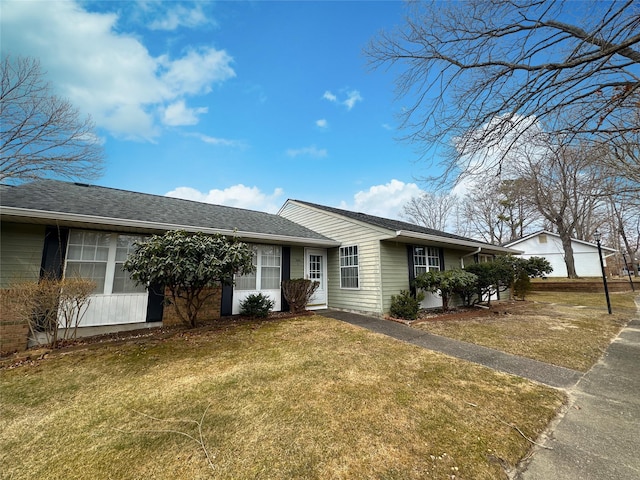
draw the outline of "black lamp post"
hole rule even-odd
[[[612,315],[612,311],[610,301],[608,288],[604,266],[601,247],[601,233],[596,230],[593,236],[597,243],[602,276],[605,294],[607,303],[608,313]]]

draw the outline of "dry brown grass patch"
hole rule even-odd
[[[317,316],[170,337],[158,342],[134,342],[96,347],[53,358],[39,364],[1,371],[0,461],[4,478],[209,478],[224,479],[269,478],[273,479],[430,478],[485,479],[505,478],[501,462],[512,467],[528,452],[531,444],[507,423],[515,425],[533,439],[546,427],[564,399],[560,392],[400,342],[330,319]],[[213,472],[198,444],[183,434],[198,438],[198,422],[205,411],[201,433],[213,462]]]
[[[599,307],[605,299],[603,294],[555,292],[537,292],[530,295],[528,302],[511,302],[495,305],[493,313],[483,312],[471,317],[443,320],[434,319],[416,325],[415,327],[440,335],[493,348],[506,352],[585,372],[596,363],[607,347],[620,330],[637,312],[632,293],[618,293],[611,296],[614,314],[609,315]]]

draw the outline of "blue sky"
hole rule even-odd
[[[95,120],[106,152],[105,173],[94,184],[275,212],[289,197],[396,218],[404,202],[421,192],[415,178],[429,174],[411,145],[399,142],[396,115],[403,106],[395,99],[393,71],[371,70],[363,49],[376,33],[402,23],[404,6],[401,2],[327,1],[182,2],[174,1],[116,2],[2,1],[1,54],[38,57],[54,89]]]

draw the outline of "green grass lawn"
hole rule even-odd
[[[633,293],[615,293],[611,295],[613,314],[608,316],[604,295],[592,293],[556,292],[534,292],[527,296],[528,302],[516,302],[506,308],[496,307],[499,313],[455,320],[432,320],[421,323],[415,326],[432,333],[481,345],[518,355],[585,372],[596,363],[612,340],[626,323],[637,314]]]
[[[564,400],[563,393],[527,381],[429,351],[320,316],[313,316],[191,331],[177,331],[174,335],[90,345],[52,352],[47,358],[0,371],[0,477],[4,479],[183,479],[293,479],[506,479],[502,464],[513,467],[532,446],[516,429],[534,439],[554,416]]]

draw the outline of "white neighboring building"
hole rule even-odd
[[[546,276],[551,277],[567,277],[567,270],[564,258],[564,251],[559,234],[546,231],[540,231],[509,243],[504,246],[522,251],[521,257],[527,259],[534,256],[546,258],[553,268],[553,272]],[[572,243],[576,272],[579,277],[598,277],[602,275],[598,254],[598,245],[572,238]],[[617,250],[602,246],[603,261],[606,268],[606,257],[612,255]]]

